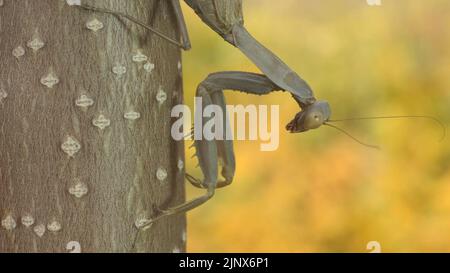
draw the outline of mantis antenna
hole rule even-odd
[[[343,133],[358,143],[366,147],[375,149],[380,150],[381,148],[379,146],[375,145],[368,144],[361,141],[343,129],[339,127],[328,123],[324,123],[324,125],[331,127]]]
[[[442,135],[439,141],[441,142],[445,139],[447,132],[446,127],[443,123],[443,122],[436,118],[431,116],[421,115],[401,115],[399,116],[384,116],[368,117],[364,117],[348,118],[344,119],[328,120],[328,122],[341,122],[350,121],[367,120],[388,119],[415,119],[419,118],[432,120],[433,121],[437,123],[442,129]]]

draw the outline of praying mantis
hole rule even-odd
[[[303,79],[278,57],[254,38],[245,28],[243,15],[242,0],[185,0],[186,4],[192,8],[202,21],[218,34],[227,42],[237,48],[261,70],[262,74],[235,71],[229,72],[219,72],[211,74],[198,86],[196,96],[202,98],[203,108],[209,105],[219,105],[225,112],[226,106],[223,90],[233,90],[256,95],[265,95],[275,91],[282,91],[289,92],[301,109],[286,127],[290,133],[301,133],[327,125],[335,128],[345,133],[360,143],[375,148],[375,146],[365,144],[354,138],[338,127],[330,124],[331,111],[329,103],[323,100],[317,100],[310,86]],[[141,229],[149,228],[152,224],[165,217],[189,211],[205,203],[213,197],[216,189],[230,185],[233,181],[236,165],[232,140],[209,140],[203,139],[194,141],[194,145],[203,177],[202,181],[186,173],[187,180],[195,187],[206,189],[206,194],[187,202],[161,211],[159,215],[141,225]],[[106,13],[127,19],[143,27],[164,40],[185,50],[190,50],[191,44],[179,0],[157,0],[170,2],[174,12],[180,32],[181,39],[173,39],[133,17],[123,13],[82,4],[79,0],[74,6],[87,10]],[[386,117],[358,118],[362,119],[420,117],[431,118],[424,116],[391,116]],[[219,176],[219,161],[222,168]],[[203,125],[209,120],[205,118]]]

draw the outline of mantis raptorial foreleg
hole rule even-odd
[[[215,189],[227,186],[231,184],[233,180],[235,169],[235,159],[232,140],[226,140],[227,119],[224,115],[224,121],[223,140],[209,140],[203,139],[199,140],[195,140],[196,154],[198,158],[200,167],[204,176],[203,180],[196,179],[189,175],[187,175],[188,180],[195,186],[207,189],[207,193],[203,196],[183,204],[161,211],[161,214],[148,222],[145,226],[145,228],[164,217],[180,213],[184,213],[201,205],[206,202],[214,195]],[[275,85],[266,76],[258,74],[245,72],[219,72],[210,75],[200,84],[197,90],[197,97],[202,97],[202,109],[210,105],[215,105],[220,106],[224,113],[226,113],[226,105],[223,90],[235,90],[251,94],[263,95],[282,89]],[[219,159],[221,159],[222,165],[222,173],[223,180],[218,180],[218,169]],[[202,119],[204,125],[212,117]]]
[[[276,90],[280,90],[280,88],[273,84],[266,76],[258,74],[246,72],[217,72],[209,75],[198,87],[197,95],[206,98],[210,97],[213,105],[219,106],[223,113],[227,113],[225,99],[223,90],[235,90],[251,94],[260,95],[264,95]],[[222,163],[222,175],[225,180],[217,182],[216,188],[221,188],[231,184],[234,176],[235,168],[235,159],[232,140],[227,138],[227,132],[230,130],[227,118],[224,116],[223,126],[224,124],[222,139],[215,142],[217,146],[217,153]],[[203,183],[188,176],[188,180],[195,186],[204,188],[208,186]],[[204,153],[198,153],[200,167],[211,164],[204,160]],[[196,151],[201,151],[202,141],[195,141]]]
[[[214,196],[218,178],[218,149],[215,140],[208,140],[199,140],[195,143],[197,150],[196,150],[199,161],[199,164],[204,174],[204,178],[202,182],[188,175],[187,176],[188,180],[196,184],[200,187],[207,189],[207,194],[182,204],[163,210],[159,210],[161,213],[153,219],[147,221],[142,227],[144,230],[150,227],[155,222],[168,216],[189,211],[203,204]],[[200,85],[197,94],[203,98],[202,103],[203,103],[202,108],[212,104],[212,100],[208,93],[204,91],[204,88]],[[208,122],[209,118],[203,117],[203,122]]]

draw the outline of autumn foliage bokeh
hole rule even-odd
[[[299,111],[298,107],[288,94],[279,92],[262,97],[227,91],[226,95],[228,104],[280,104],[280,148],[274,152],[260,152],[258,141],[235,141],[237,168],[234,184],[218,191],[213,200],[188,214],[188,252],[367,252],[366,245],[369,241],[379,241],[383,251],[450,251],[450,152],[449,137],[439,142],[441,131],[435,123],[424,120],[387,120],[344,123],[338,124],[365,141],[381,145],[382,151],[376,151],[361,146],[332,128],[323,128],[303,134],[291,135],[283,127]],[[316,0],[244,0],[246,26],[254,36],[286,62],[313,87],[316,97],[330,101],[334,118],[381,115],[427,114],[439,117],[446,125],[450,120],[450,46],[450,0],[415,1],[401,0],[383,0],[380,7],[371,7],[363,0]],[[229,70],[258,71],[251,62],[202,23],[194,13],[183,5],[193,45],[193,50],[184,54],[184,82],[186,103],[192,107],[196,87],[209,73]],[[193,150],[187,150],[187,170],[196,176],[201,176],[196,160],[189,160]],[[188,198],[202,194],[188,185]]]

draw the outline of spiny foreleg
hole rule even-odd
[[[224,187],[232,183],[234,176],[236,166],[232,140],[226,138],[226,134],[228,126],[228,120],[225,114],[224,119],[223,138],[220,140],[209,140],[203,137],[195,142],[196,153],[203,176],[202,181],[187,174],[187,179],[195,186],[207,189],[207,193],[201,197],[177,206],[166,209],[161,211],[160,215],[149,221],[144,227],[148,227],[155,222],[165,217],[172,215],[186,212],[195,208],[203,204],[213,197],[216,188]],[[226,105],[223,90],[235,90],[251,94],[262,95],[267,94],[273,91],[282,90],[264,75],[244,72],[220,72],[209,75],[199,86],[197,90],[197,97],[202,97],[202,110],[211,105],[218,105],[226,114]],[[202,117],[202,124],[206,124],[210,120],[216,117]],[[219,159],[222,163],[221,180],[218,176],[219,163]]]

